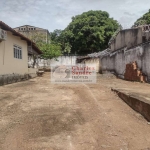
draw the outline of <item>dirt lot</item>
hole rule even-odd
[[[43,77],[39,77],[28,81],[13,84],[0,87],[0,150],[148,150],[150,147],[150,126],[144,118],[133,110],[127,105],[110,90],[111,87],[117,87],[121,88],[135,87],[138,89],[149,89],[150,85],[146,84],[128,82],[110,77],[99,75],[97,84],[62,84],[58,85],[50,83],[50,76],[47,72]]]

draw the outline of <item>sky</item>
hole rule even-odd
[[[42,28],[47,29],[51,32],[55,30],[56,29],[65,29],[70,22],[72,17],[83,13],[84,12],[91,10],[98,10],[107,11],[110,15],[110,17],[115,19],[116,20],[125,28],[130,28],[136,20],[140,17],[150,9],[150,0],[0,0],[1,1],[0,8],[0,20],[4,22],[8,25],[13,28],[24,25],[30,25]]]

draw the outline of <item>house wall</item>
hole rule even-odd
[[[136,28],[134,29],[129,29],[120,31],[114,40],[111,44],[110,47],[112,51],[123,48],[124,47],[130,48],[137,45],[142,43],[142,34],[143,36],[142,28]],[[149,36],[148,34],[147,36]]]
[[[138,67],[145,75],[147,75],[149,82],[150,80],[150,45],[148,42],[147,44],[130,49],[127,50],[123,49],[113,53],[108,54],[110,55],[105,56],[100,60],[101,62],[101,66],[102,72],[107,71],[115,71],[117,74],[118,75],[123,78],[124,76],[126,65],[127,64],[131,62],[137,61]]]
[[[8,74],[12,74],[14,73],[19,74],[23,74],[28,73],[28,61],[27,46],[27,42],[23,40],[20,39],[20,37],[12,35],[12,33],[11,32],[7,32],[7,40],[5,41],[0,42],[0,75]],[[22,47],[22,59],[20,59],[14,58],[14,54],[13,45],[15,44],[21,47]]]

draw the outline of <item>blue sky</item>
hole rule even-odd
[[[124,28],[128,28],[129,27],[140,17],[150,9],[150,0],[141,0],[143,1],[135,0],[123,0],[125,1],[117,0],[1,0],[0,9],[0,20],[4,22],[13,28],[16,27],[24,25],[31,25],[47,29],[51,32],[56,29],[64,29],[71,21],[71,17],[82,13],[91,10],[100,10],[107,11],[110,15],[110,17],[112,17],[120,22]]]

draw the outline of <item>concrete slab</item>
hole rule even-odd
[[[150,121],[150,94],[146,92],[147,93],[145,93],[141,91],[142,92],[137,91],[136,93],[135,89],[133,90],[128,88],[128,89],[126,88],[122,89],[112,88],[112,91],[116,92],[119,97],[123,100],[132,108],[136,111],[140,113],[142,115],[149,121]]]

